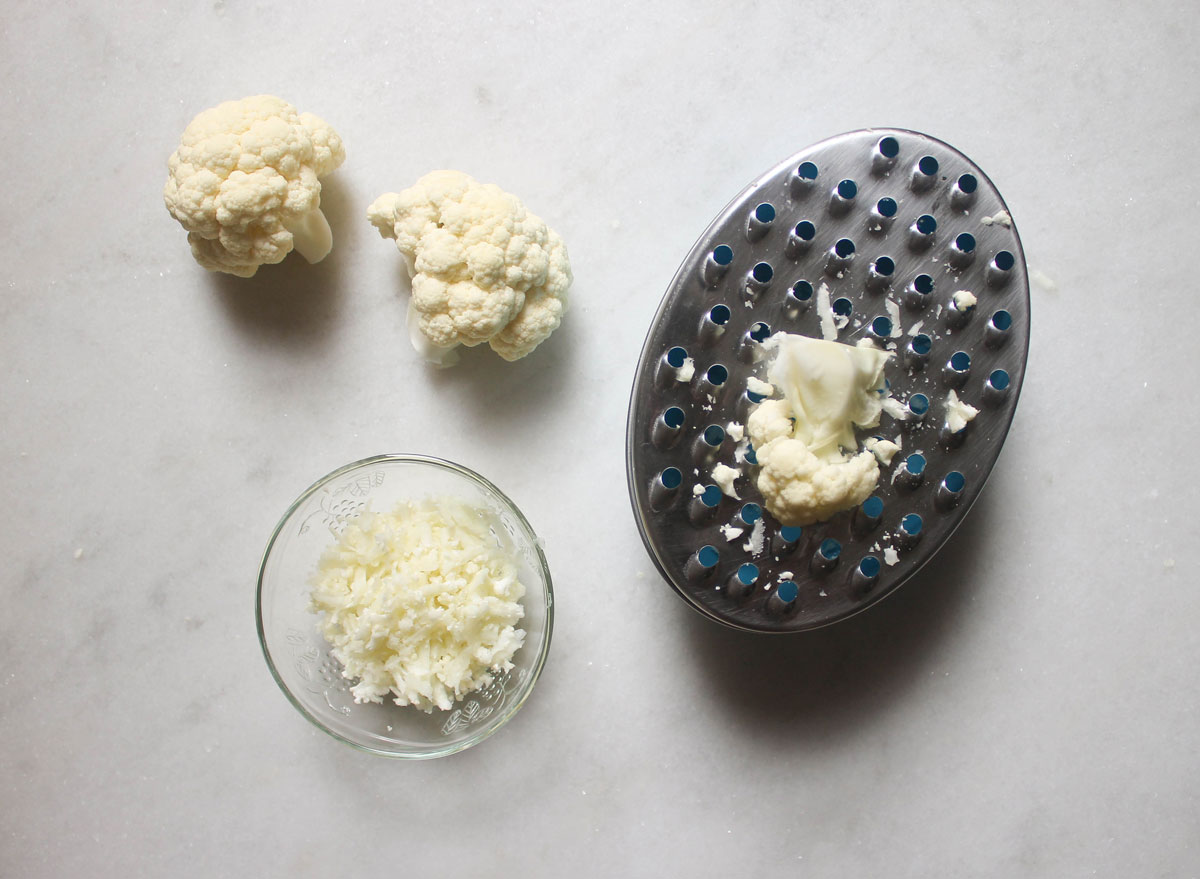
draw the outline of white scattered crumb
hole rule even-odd
[[[676,377],[679,382],[687,383],[691,381],[695,373],[695,364],[693,358],[689,357],[684,360],[682,365],[677,370]]]
[[[746,384],[747,390],[751,392],[765,397],[769,397],[773,395],[775,391],[774,386],[754,376],[748,376]]]
[[[778,573],[778,582],[783,582],[792,579],[794,575],[794,572],[785,570]]]
[[[1163,568],[1169,571],[1174,569],[1176,565],[1176,561],[1172,558],[1169,558],[1163,561]]]
[[[889,396],[882,401],[882,409],[895,420],[900,421],[907,421],[910,417],[910,413],[906,406],[898,400]]]
[[[977,303],[977,297],[969,291],[965,290],[958,290],[951,297],[954,308],[961,312],[967,312],[974,308]]]
[[[697,497],[701,496],[704,492],[704,486],[698,483],[693,486],[692,494]]]
[[[84,549],[81,547],[75,549],[74,554],[73,553],[75,559],[78,560],[82,558],[84,554]]]
[[[902,332],[901,325],[901,318],[899,304],[890,296],[885,299],[885,308],[891,321],[892,329],[890,336],[894,338],[900,336]]]
[[[1044,273],[1036,269],[1032,269],[1029,273],[1030,279],[1038,286],[1047,292],[1056,292],[1058,288],[1057,284],[1049,277]]]
[[[725,524],[720,526],[720,530],[728,543],[735,540],[744,533],[744,529],[731,524]]]
[[[827,592],[823,590],[822,589],[819,593],[820,598],[821,597],[827,597]]]
[[[940,316],[942,312],[942,306],[939,302],[936,307],[935,314],[935,318]]]
[[[837,340],[837,326],[830,301],[830,291],[827,285],[823,282],[818,286],[817,297],[817,312],[823,339],[828,340]]]
[[[741,442],[744,437],[744,426],[740,423],[735,421],[726,424],[726,433],[734,443]]]
[[[883,553],[884,562],[889,566],[893,566],[898,563],[899,559],[898,552],[892,547],[886,547]]]
[[[909,336],[914,336],[918,334],[923,326],[924,322],[922,319],[911,326],[908,332]]]
[[[750,444],[748,439],[743,438],[735,447],[733,456],[735,463],[742,464],[747,463],[747,456]]]
[[[742,475],[740,470],[730,467],[722,462],[715,465],[711,472],[712,481],[719,486],[724,494],[736,500],[740,499],[733,482]]]
[[[1012,220],[1010,215],[1006,210],[1002,210],[991,217],[985,216],[980,219],[981,224],[985,226],[999,225],[1005,228],[1012,228]]]
[[[955,390],[951,389],[948,393],[945,402],[946,424],[952,433],[959,433],[978,413],[978,409],[959,399]]]
[[[743,545],[743,550],[748,552],[752,555],[758,555],[763,551],[765,539],[765,527],[763,519],[759,518],[755,522],[751,530],[750,536],[747,542]]]
[[[894,457],[900,450],[900,445],[885,439],[881,439],[873,437],[868,437],[863,443],[864,448],[872,452],[880,464],[886,466],[890,464]]]

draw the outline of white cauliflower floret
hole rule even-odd
[[[822,459],[813,454],[802,440],[783,437],[772,440],[756,451],[761,468],[757,483],[771,513],[783,524],[801,526],[824,521],[840,511],[862,503],[871,495],[877,483],[879,474],[878,464],[873,454],[865,451],[848,458]]]
[[[572,276],[564,243],[541,219],[527,211],[520,199],[492,184],[481,184],[460,171],[442,170],[429,173],[405,191],[382,195],[368,208],[368,218],[384,238],[394,238],[413,280],[410,314],[423,338],[442,353],[459,345],[474,346],[486,342],[503,358],[512,361],[526,356],[560,325]]]
[[[243,277],[253,276],[260,265],[279,263],[293,248],[314,264],[328,255],[333,241],[328,223],[320,208],[321,178],[342,164],[346,155],[340,138],[330,126],[313,114],[303,113],[278,97],[261,95],[221,104],[197,115],[185,129],[180,145],[168,160],[169,176],[163,192],[167,209],[187,231],[193,255],[202,267]]]
[[[854,428],[876,427],[887,386],[882,372],[891,354],[869,346],[855,346],[778,332],[768,340],[767,347],[776,354],[769,369],[771,384],[784,398],[765,400],[750,413],[746,427],[760,467],[756,483],[768,510],[784,525],[802,526],[824,521],[838,512],[860,504],[870,496],[879,478],[879,465],[873,452],[858,450]]]

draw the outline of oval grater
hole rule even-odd
[[[841,134],[801,151],[758,178],[722,210],[692,249],[669,286],[646,338],[631,395],[627,426],[627,471],[633,511],[649,554],[668,583],[693,607],[715,620],[746,631],[801,632],[843,619],[881,599],[914,574],[951,535],[983,488],[1009,429],[1024,376],[1029,338],[1029,289],[1021,243],[998,190],[967,157],[941,140],[903,129],[870,129]],[[876,492],[862,504],[817,525],[785,529],[767,513],[756,487],[753,450],[735,438],[760,396],[747,389],[748,377],[767,378],[763,341],[774,331],[822,337],[822,320],[839,341],[854,344],[866,336],[895,354],[885,369],[893,402],[876,428],[856,432],[860,445],[874,436],[900,441],[901,450],[881,472]],[[957,433],[946,424],[945,406],[951,392],[980,411]],[[740,468],[735,501],[711,477],[717,462]]]

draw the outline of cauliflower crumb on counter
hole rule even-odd
[[[512,657],[524,642],[525,632],[517,626],[524,614],[521,602],[525,592],[514,551],[499,543],[503,530],[492,513],[454,498],[403,503],[388,513],[365,513],[348,525],[336,544],[327,549],[320,559],[311,592],[311,609],[322,616],[320,628],[347,679],[358,681],[350,688],[356,702],[382,702],[389,693],[397,705],[413,705],[428,713],[451,708],[454,701],[492,682],[492,671],[512,669]]]
[[[260,95],[220,104],[197,115],[185,129],[179,146],[168,160],[169,177],[164,188],[164,202],[169,212],[187,231],[193,256],[202,267],[243,277],[253,277],[260,265],[280,263],[294,248],[312,264],[324,259],[333,247],[330,226],[320,209],[321,179],[342,164],[346,156],[340,137],[328,124],[313,114],[301,112],[278,96]]]
[[[382,194],[368,209],[367,216],[383,237],[395,239],[413,282],[409,314],[421,334],[437,349],[453,349],[459,345],[474,346],[487,342],[504,360],[515,361],[528,355],[561,324],[572,275],[565,246],[560,237],[516,197],[493,184],[481,184],[461,171],[432,171],[403,192]],[[446,362],[446,357],[421,350],[431,361]]]
[[[784,525],[802,526],[822,521],[867,499],[877,484],[880,469],[874,453],[868,450],[859,451],[854,427],[870,428],[878,425],[886,388],[882,371],[891,354],[869,345],[858,346],[778,332],[764,344],[775,355],[768,371],[770,382],[784,396],[762,402],[751,413],[746,426],[760,466],[757,483],[767,509]]]

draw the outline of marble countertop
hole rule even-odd
[[[21,876],[424,874],[570,876],[1195,876],[1200,874],[1200,597],[1193,490],[1200,467],[1186,443],[1198,432],[1193,212],[1200,203],[1193,158],[1200,125],[1196,15],[1184,4],[897,4],[539,3],[282,4],[217,0],[188,7],[9,2],[0,39],[0,100],[8,185],[0,214],[0,473],[8,498],[0,510],[0,786],[0,874]],[[642,546],[626,498],[623,446],[628,390],[645,331],[678,264],[713,215],[754,176],[817,139],[867,125],[915,128],[951,142],[984,168],[1008,200],[1035,276],[1029,373],[1012,431],[988,487],[954,539],[916,579],[870,611],[827,629],[785,639],[740,634],[703,620],[662,584]],[[315,478],[353,459],[395,450],[436,454],[478,469],[515,499],[544,539],[558,598],[553,649],[533,697],[510,724],[477,749],[417,765],[360,754],[313,729],[283,698],[262,661],[252,614],[257,563],[280,513]],[[407,285],[398,255],[363,219],[368,202],[436,167],[460,168],[518,194],[568,241],[576,278],[568,320],[536,354],[511,366],[476,348],[452,371],[425,367],[404,331]],[[316,267],[294,256],[248,281],[201,271],[161,200],[167,158],[192,115],[216,102],[274,92],[333,124],[349,150],[322,197],[336,248]]]

